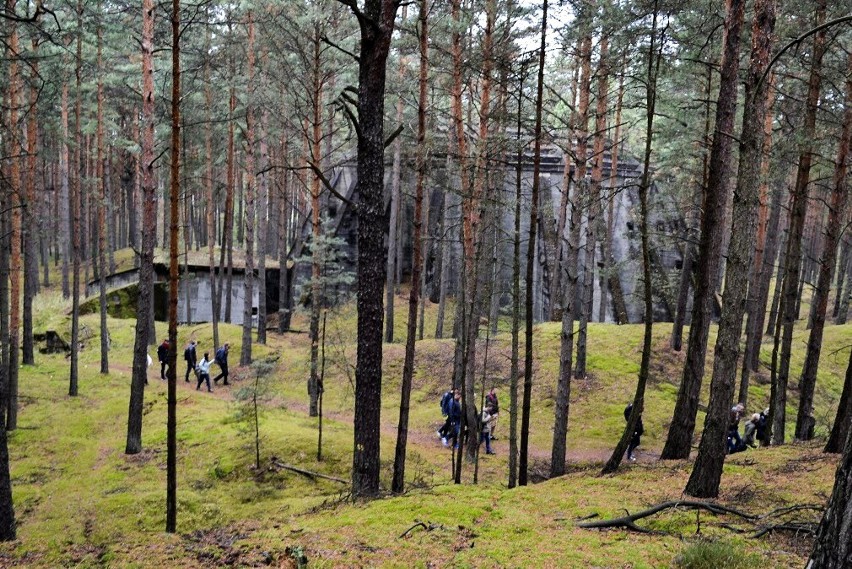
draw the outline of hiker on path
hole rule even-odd
[[[191,372],[195,370],[197,363],[196,345],[196,341],[192,339],[185,349],[184,354],[184,359],[187,363],[187,368],[185,376],[185,381],[188,382],[190,381],[189,377]]]
[[[227,360],[229,348],[229,343],[225,342],[223,346],[216,351],[215,356],[215,361],[220,368],[220,374],[213,379],[214,384],[218,384],[219,378],[224,380],[223,385],[229,385],[228,378],[228,362]]]
[[[740,420],[744,412],[744,405],[739,403],[731,408],[729,416],[729,423],[727,439],[728,454],[738,452],[745,449],[742,439],[739,434],[738,429]]]
[[[452,439],[453,443],[453,449],[458,448],[461,428],[462,415],[461,398],[461,393],[459,390],[455,390],[453,399],[450,405],[448,418],[451,425],[449,439]],[[448,447],[448,441],[443,444]]]
[[[758,425],[760,421],[760,413],[755,413],[751,416],[750,420],[745,423],[744,431],[743,444],[756,449],[755,439]]]
[[[168,364],[167,362],[169,350],[169,343],[168,339],[164,339],[164,341],[158,346],[157,351],[158,360],[161,365],[161,379],[164,380],[166,379],[166,372]]]
[[[631,462],[636,460],[634,453],[636,448],[641,444],[641,437],[644,433],[644,429],[641,414],[638,418],[635,429],[627,449],[627,457]],[[624,410],[624,420],[629,422],[630,415],[633,408],[633,403],[629,403]]]
[[[762,446],[770,446],[768,423],[769,408],[767,408],[759,413],[759,419],[756,425],[756,437]]]
[[[197,368],[198,372],[198,381],[196,390],[200,389],[202,383],[206,381],[208,392],[212,392],[210,380],[209,370],[211,363],[209,359],[209,353],[205,352],[202,359],[198,364]]]
[[[486,406],[490,406],[491,410],[490,436],[490,440],[498,440],[494,433],[499,417],[499,403],[496,391],[496,387],[492,387],[490,391],[486,396],[485,400],[486,402]]]
[[[491,431],[493,426],[493,422],[496,417],[491,406],[486,406],[481,415],[481,424],[480,445],[485,442],[487,455],[492,455],[496,454],[491,448]]]
[[[455,391],[451,389],[444,393],[441,399],[440,404],[442,416],[446,418],[444,423],[437,431],[438,436],[440,437],[444,446],[447,446],[447,440],[450,435],[452,425],[449,414]]]

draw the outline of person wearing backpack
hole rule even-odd
[[[164,339],[164,341],[158,346],[157,351],[158,360],[161,365],[161,379],[166,381],[166,373],[168,362],[167,364],[169,349],[169,343],[168,339]]]
[[[496,391],[496,387],[492,387],[490,391],[485,397],[486,405],[491,407],[490,440],[498,440],[494,433],[497,423],[499,415],[499,403]]]
[[[449,390],[441,397],[440,405],[442,416],[446,417],[444,424],[437,430],[437,434],[441,439],[444,446],[447,446],[447,439],[450,434],[451,422],[449,417],[451,404],[454,397],[454,390]]]
[[[462,412],[461,401],[461,393],[459,390],[455,390],[453,399],[451,402],[449,409],[448,419],[450,423],[450,435],[447,439],[453,439],[453,449],[458,448],[461,431]],[[449,442],[447,441],[443,446],[448,446]]]
[[[190,381],[189,377],[191,372],[195,370],[197,363],[196,345],[196,341],[192,339],[185,349],[184,354],[184,359],[187,364],[187,368],[185,376],[185,381],[188,382]]]
[[[634,453],[636,448],[641,444],[641,436],[643,435],[644,431],[641,414],[640,414],[637,421],[635,429],[627,449],[627,457],[631,462],[636,460]],[[630,415],[633,408],[633,403],[628,404],[624,410],[624,420],[629,422]]]
[[[227,360],[229,348],[229,343],[225,342],[223,346],[218,349],[215,354],[215,361],[220,368],[220,374],[213,379],[213,384],[218,384],[219,379],[223,379],[223,385],[229,385],[228,378],[228,362]]]

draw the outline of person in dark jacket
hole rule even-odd
[[[188,382],[191,380],[189,378],[191,373],[195,370],[197,364],[196,345],[196,341],[192,340],[185,349],[184,354],[184,358],[187,364],[187,368],[185,376],[185,381]]]
[[[641,444],[641,437],[644,432],[641,414],[638,418],[634,432],[628,446],[627,455],[628,460],[632,461],[636,460],[634,453],[636,448]],[[629,422],[630,415],[634,405],[631,403],[624,409],[624,420]]]
[[[767,408],[760,412],[757,424],[756,425],[756,437],[762,446],[770,446],[768,423],[769,408]]]
[[[456,390],[450,406],[450,411],[448,416],[451,424],[450,434],[449,438],[453,440],[453,448],[458,448],[461,429],[462,414],[461,397],[461,392]]]
[[[168,362],[167,364],[169,349],[169,343],[168,339],[164,339],[164,341],[158,346],[157,351],[158,360],[161,365],[161,379],[164,380],[166,379],[166,373]]]
[[[224,343],[224,345],[215,352],[215,361],[220,368],[220,374],[213,379],[214,384],[218,384],[219,378],[224,380],[223,385],[229,385],[228,378],[228,362],[227,360],[229,348],[229,343]]]

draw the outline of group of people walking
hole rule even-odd
[[[739,424],[745,413],[744,405],[739,403],[731,408],[727,440],[727,452],[731,454],[744,451],[748,448],[756,448],[755,440],[763,446],[769,446],[767,422],[769,410],[768,408],[758,413],[753,413],[750,418],[746,421],[744,429],[744,436],[740,438],[739,429]]]
[[[224,385],[229,385],[228,376],[229,376],[228,361],[229,343],[225,343],[215,351],[214,360],[210,359],[209,352],[204,352],[201,362],[197,360],[197,341],[191,340],[184,350],[184,360],[187,366],[185,376],[185,381],[190,382],[190,374],[194,373],[197,378],[197,385],[196,390],[200,390],[202,384],[206,383],[208,392],[212,392],[210,373],[210,365],[215,362],[220,368],[220,372],[213,380],[213,384],[217,384],[221,378]],[[168,356],[170,345],[167,338],[157,347],[157,354],[161,369],[161,379],[165,381],[168,368]]]
[[[461,433],[463,414],[461,402],[461,390],[453,389],[446,392],[442,397],[440,405],[442,414],[445,418],[445,422],[442,427],[438,429],[437,433],[445,447],[449,447],[451,443],[454,449],[458,448],[462,433]],[[485,398],[485,403],[481,414],[477,414],[478,418],[477,425],[472,428],[468,426],[467,433],[474,432],[474,428],[479,430],[479,445],[485,444],[486,454],[491,455],[496,454],[491,447],[491,441],[496,440],[494,435],[499,415],[499,401],[497,397],[496,388],[492,388]]]

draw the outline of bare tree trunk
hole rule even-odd
[[[103,62],[102,53],[103,33],[99,5],[97,20],[97,69],[99,70],[97,88],[97,117],[96,140],[96,185],[98,192],[97,218],[98,254],[100,269],[99,291],[100,307],[100,374],[109,374],[109,333],[107,325],[107,310],[106,287],[107,270],[106,261],[107,237],[107,219],[106,215],[107,199],[104,171],[104,121],[103,114],[104,92],[102,77]]]
[[[841,569],[849,566],[851,553],[850,526],[852,522],[852,502],[850,498],[852,494],[852,437],[847,437],[844,447],[843,455],[836,471],[834,485],[832,493],[815,536],[813,549],[805,569]]]
[[[536,228],[538,220],[538,205],[540,185],[542,113],[547,21],[548,0],[542,1],[541,41],[538,54],[538,72],[536,98],[534,137],[534,161],[533,182],[531,196],[530,217],[526,272],[526,290],[525,309],[526,313],[524,387],[521,420],[519,471],[519,486],[526,486],[528,481],[529,428],[531,405],[531,395],[533,376],[533,279],[536,242]]]
[[[406,344],[401,390],[400,408],[397,439],[395,454],[392,487],[393,493],[400,493],[404,491],[406,451],[412,378],[414,370],[415,340],[419,299],[421,282],[420,275],[422,268],[422,229],[424,186],[427,166],[426,147],[426,115],[428,79],[428,0],[421,0],[419,16],[419,48],[420,54],[417,149],[417,177],[415,193],[412,250],[412,270]]]
[[[684,493],[693,496],[706,498],[717,497],[727,450],[726,439],[730,423],[730,410],[735,390],[740,339],[747,298],[748,284],[752,266],[753,242],[760,198],[761,160],[765,136],[762,129],[767,111],[767,82],[759,82],[768,66],[772,50],[772,38],[775,22],[775,0],[755,0],[751,34],[752,42],[750,62],[746,79],[742,125],[739,148],[739,163],[732,217],[731,241],[728,248],[722,313],[714,354],[714,363],[710,389],[710,399],[698,454]],[[728,29],[728,42],[736,41],[732,31]]]
[[[357,350],[352,483],[352,495],[358,497],[374,496],[379,492],[380,455],[379,451],[382,371],[383,289],[387,270],[384,243],[384,233],[387,222],[384,212],[384,165],[383,161],[384,141],[383,119],[387,61],[399,0],[376,0],[365,5],[364,11],[357,11],[361,34],[359,66],[358,109],[358,163],[357,167],[358,217],[358,299]]]
[[[683,328],[685,324],[690,290],[693,279],[697,254],[697,247],[693,244],[699,240],[699,229],[703,196],[706,192],[709,174],[710,132],[712,124],[711,106],[713,69],[712,65],[706,65],[705,111],[704,134],[702,139],[704,147],[701,186],[696,189],[693,199],[692,207],[687,216],[687,239],[684,245],[684,251],[678,297],[670,344],[672,349],[677,352],[681,351],[682,345]]]
[[[852,295],[852,252],[848,256],[845,264],[840,266],[838,270],[846,272],[846,281],[851,284],[847,285],[847,290],[842,296],[835,321],[835,324],[839,325],[846,324],[848,316],[849,302]],[[840,290],[836,294],[841,295]]]
[[[214,197],[213,136],[212,120],[213,112],[213,95],[210,74],[210,58],[205,58],[204,67],[204,73],[205,85],[204,89],[206,118],[205,131],[205,173],[206,213],[209,279],[212,309],[212,317],[213,349],[220,347],[219,334],[219,327],[221,295],[217,293],[217,285],[215,259],[216,227],[217,217],[213,216],[216,210]],[[212,27],[208,25],[205,38],[206,52],[210,52],[212,41]]]
[[[170,204],[169,277],[168,326],[169,344],[168,358],[167,433],[167,482],[166,505],[166,533],[176,533],[177,500],[176,489],[177,481],[176,462],[177,458],[176,427],[176,408],[177,398],[176,389],[177,339],[177,315],[179,274],[178,261],[178,247],[180,220],[179,208],[180,196],[180,163],[181,129],[180,106],[181,91],[180,50],[180,0],[173,0],[171,17],[172,31],[172,81],[171,104],[171,139]],[[251,52],[249,48],[250,70],[252,60]],[[251,38],[248,45],[251,48]]]
[[[439,298],[436,321],[435,338],[440,340],[443,336],[447,292],[452,266],[452,237],[453,229],[451,225],[450,211],[453,206],[452,193],[449,189],[444,189],[442,215],[439,234],[441,266],[439,290]],[[451,152],[447,154],[447,173],[452,171]]]
[[[257,342],[262,345],[266,345],[267,309],[266,261],[268,247],[268,223],[270,215],[269,201],[269,185],[268,172],[270,163],[267,136],[268,113],[263,111],[261,117],[259,134],[260,138],[259,145],[260,156],[258,190],[258,199],[259,209],[257,217],[257,223],[258,231],[257,236],[258,274],[257,278],[258,290],[258,307]]]
[[[603,265],[600,292],[599,321],[606,322],[608,302],[608,289],[612,289],[613,307],[615,309],[616,287],[620,294],[620,280],[613,253],[613,244],[615,229],[614,224],[615,220],[616,182],[618,175],[618,168],[619,150],[621,143],[621,128],[624,87],[625,63],[623,62],[619,77],[619,86],[615,111],[615,122],[613,140],[610,150],[610,173],[607,187],[609,196],[605,239],[602,254]],[[617,324],[623,324],[626,320],[626,314],[614,309],[613,314],[614,319]]]
[[[850,356],[846,371],[844,383],[835,418],[828,440],[824,448],[824,452],[829,453],[837,453],[842,452],[844,443],[847,439],[852,421],[852,352],[850,352]]]
[[[253,296],[254,292],[254,233],[256,221],[255,202],[256,183],[255,170],[255,133],[254,104],[252,95],[255,79],[255,43],[253,13],[250,9],[247,14],[248,39],[247,44],[247,64],[248,70],[249,100],[246,106],[246,126],[245,167],[246,173],[244,223],[245,253],[244,292],[242,332],[242,341],[240,359],[240,366],[250,365],[252,361]]]
[[[8,205],[10,220],[9,234],[10,238],[9,285],[10,303],[9,308],[8,395],[6,401],[6,431],[14,431],[17,427],[19,359],[20,355],[20,313],[22,258],[21,243],[22,221],[22,193],[19,155],[22,151],[18,121],[18,110],[19,70],[18,65],[19,51],[17,25],[13,22],[9,22],[6,56],[9,60],[8,83],[7,89],[8,97],[7,129],[11,154],[7,184],[8,188]],[[6,8],[9,13],[14,13],[16,0],[7,0]]]
[[[388,239],[387,281],[385,287],[385,334],[384,341],[391,344],[394,340],[394,308],[395,282],[398,266],[398,253],[400,201],[402,140],[398,135],[394,142],[392,170],[391,175],[391,192],[390,215]],[[397,97],[396,112],[396,124],[403,124],[403,99],[401,95]],[[405,62],[404,57],[399,57],[398,78],[401,85],[404,81],[405,71]],[[401,25],[404,25],[407,18],[407,6],[402,7]]]
[[[800,396],[796,426],[796,439],[801,440],[810,440],[813,436],[813,398],[825,324],[828,299],[832,277],[832,271],[835,265],[837,248],[841,233],[841,224],[847,216],[847,193],[846,179],[850,141],[852,134],[852,53],[847,58],[846,97],[843,123],[837,155],[833,180],[833,189],[822,253],[819,259],[819,270],[817,286],[812,301],[814,308],[814,318],[808,341],[806,356],[799,385]]]
[[[609,73],[608,62],[608,38],[604,35],[599,42],[598,89],[595,116],[595,128],[589,198],[587,213],[586,236],[584,260],[583,291],[577,347],[577,357],[575,375],[578,379],[586,379],[586,364],[588,323],[592,321],[595,260],[597,245],[597,237],[600,231],[601,197],[601,184],[603,172],[604,135],[606,127],[607,95]]]
[[[653,326],[653,305],[651,279],[651,263],[648,221],[648,197],[651,185],[650,170],[657,81],[662,53],[662,45],[657,46],[657,17],[658,3],[654,0],[648,58],[646,97],[646,137],[642,176],[639,188],[640,216],[640,232],[642,244],[643,270],[644,329],[643,346],[638,379],[633,401],[633,406],[623,433],[611,456],[603,468],[602,473],[610,473],[617,470],[640,421],[644,406],[644,394],[649,375]]]
[[[0,340],[0,541],[12,541],[16,539],[16,525],[12,491],[6,419],[8,404],[8,388],[10,351],[8,342]],[[9,327],[9,247],[8,238],[9,220],[8,210],[9,202],[9,188],[2,186],[0,190],[0,339],[8,339]],[[8,140],[0,141],[0,154],[9,155]],[[8,177],[8,166],[0,163],[0,173],[4,178]],[[4,86],[0,86],[0,101],[6,101]],[[0,114],[0,125],[5,117]],[[66,121],[67,119],[67,103],[66,105]],[[10,56],[9,61],[14,60]]]
[[[60,165],[61,195],[60,218],[59,222],[61,239],[62,273],[62,285],[63,299],[68,299],[71,295],[69,279],[69,260],[72,250],[72,239],[70,231],[71,225],[71,197],[69,185],[69,157],[68,142],[69,138],[68,115],[68,83],[63,80],[60,116],[62,135],[60,143]]]
[[[696,281],[686,361],[673,417],[661,459],[682,459],[689,457],[695,425],[699,395],[704,372],[706,351],[714,297],[719,280],[725,212],[727,208],[732,137],[735,122],[737,85],[739,36],[743,18],[744,2],[740,0],[727,0],[720,85],[713,142],[710,155],[708,185],[704,196],[701,238],[699,246]]]
[[[772,443],[777,445],[785,443],[786,401],[792,343],[793,326],[798,316],[798,288],[801,264],[801,251],[804,226],[808,205],[808,186],[813,156],[813,143],[815,131],[817,109],[822,78],[821,71],[822,58],[825,51],[826,29],[816,33],[814,39],[813,56],[808,91],[797,175],[793,193],[786,253],[785,273],[782,294],[782,305],[784,309],[781,314],[783,329],[780,353],[780,365],[777,378],[777,386],[771,414],[772,422]],[[816,14],[816,26],[823,25],[826,17],[826,0],[818,0]]]
[[[41,200],[37,198],[36,187],[38,147],[38,110],[39,92],[34,83],[29,89],[29,106],[26,133],[26,145],[27,152],[26,165],[25,204],[22,231],[22,241],[24,249],[24,265],[22,365],[34,365],[33,314],[33,300],[39,289],[38,268],[36,253],[38,227],[40,225],[38,208]],[[34,37],[32,41],[32,51],[29,56],[32,73],[35,77],[39,77],[39,53],[38,40]]]
[[[156,233],[157,190],[154,175],[155,124],[153,48],[155,5],[153,0],[143,0],[143,12],[141,42],[142,52],[142,93],[140,177],[142,200],[141,250],[139,262],[139,294],[137,304],[137,319],[133,358],[133,369],[128,418],[128,429],[125,454],[135,454],[141,452],[144,387],[147,382],[147,350],[150,339],[154,332],[149,316],[153,308],[153,262]]]

